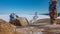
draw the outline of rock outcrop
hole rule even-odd
[[[16,26],[27,26],[29,24],[27,19],[23,17],[19,17],[21,18],[18,18],[10,20],[10,22],[8,22]]]
[[[0,34],[14,34],[14,31],[10,24],[1,19],[0,20]]]

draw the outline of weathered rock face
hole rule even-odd
[[[17,18],[12,20],[11,19],[9,23],[10,23],[16,26],[24,26],[28,25],[28,20],[26,18],[20,17],[21,18]]]
[[[13,25],[17,26],[21,26],[21,23],[19,23],[19,20],[16,19],[10,20],[9,24],[10,23]]]
[[[14,31],[10,24],[6,23],[4,20],[0,19],[0,34],[14,34]]]

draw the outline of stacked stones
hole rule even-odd
[[[50,0],[49,4],[50,6],[49,5],[50,16],[50,20],[51,24],[55,24],[54,23],[56,24],[57,23],[56,19],[58,14],[57,13],[57,2],[58,4],[57,0]]]

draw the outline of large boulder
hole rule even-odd
[[[14,34],[14,31],[10,24],[1,19],[0,20],[0,34]]]
[[[16,26],[27,26],[29,24],[27,19],[23,17],[19,17],[21,18],[17,18],[10,20],[9,24],[10,23]]]

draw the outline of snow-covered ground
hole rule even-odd
[[[27,18],[28,21],[32,20],[34,15],[30,15],[22,14],[18,14],[19,17],[23,17]],[[9,15],[0,15],[0,19],[2,19],[8,22],[9,22]],[[49,16],[43,15],[38,15],[38,18],[36,19],[40,19],[49,18]],[[58,18],[60,18],[59,16]]]

